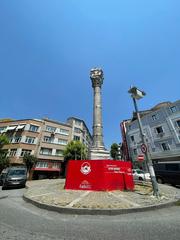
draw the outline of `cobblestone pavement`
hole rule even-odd
[[[69,190],[65,190],[64,187],[65,179],[56,179],[54,180],[48,180],[28,181],[27,184],[28,189],[24,196],[27,198],[40,203],[49,205],[54,206],[66,208],[85,209],[122,209],[139,208],[162,204],[168,202],[177,200],[180,196],[180,189],[175,188],[167,185],[159,185],[160,191],[160,196],[161,197],[157,198],[153,196],[152,188],[150,183],[146,183],[136,184],[134,191],[91,191]]]

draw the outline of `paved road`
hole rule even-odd
[[[96,239],[101,240],[120,239],[127,240],[125,239],[140,240],[162,240],[175,240],[179,239],[180,233],[180,208],[179,206],[149,212],[128,214],[116,216],[88,216],[64,215],[40,209],[30,204],[23,201],[22,196],[25,190],[26,189],[14,190],[0,191],[0,239],[5,240],[42,240],[58,239],[73,240],[94,240]]]

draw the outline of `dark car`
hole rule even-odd
[[[157,182],[160,183],[168,183],[175,186],[176,185],[180,185],[180,161],[166,161],[160,162],[160,161],[158,162],[154,162],[154,168],[156,176]]]
[[[2,187],[3,190],[8,188],[9,187],[17,187],[22,186],[20,187],[25,187],[27,179],[27,169],[24,167],[9,167],[7,170],[7,172],[3,180]]]

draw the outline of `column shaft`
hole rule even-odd
[[[101,95],[101,87],[99,86],[97,86],[93,88],[94,90],[94,97],[93,114],[93,147],[104,148],[103,137],[102,117],[102,112]]]

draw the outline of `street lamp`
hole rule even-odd
[[[129,93],[130,93],[133,100],[134,105],[137,117],[140,133],[141,138],[142,142],[141,149],[145,155],[146,159],[146,163],[149,171],[152,183],[153,191],[154,195],[158,197],[159,196],[159,192],[158,185],[156,179],[152,162],[149,152],[148,148],[147,147],[147,143],[145,133],[144,135],[141,121],[140,116],[137,105],[136,99],[138,100],[142,98],[146,95],[145,92],[140,90],[135,87],[131,87],[128,92]]]

